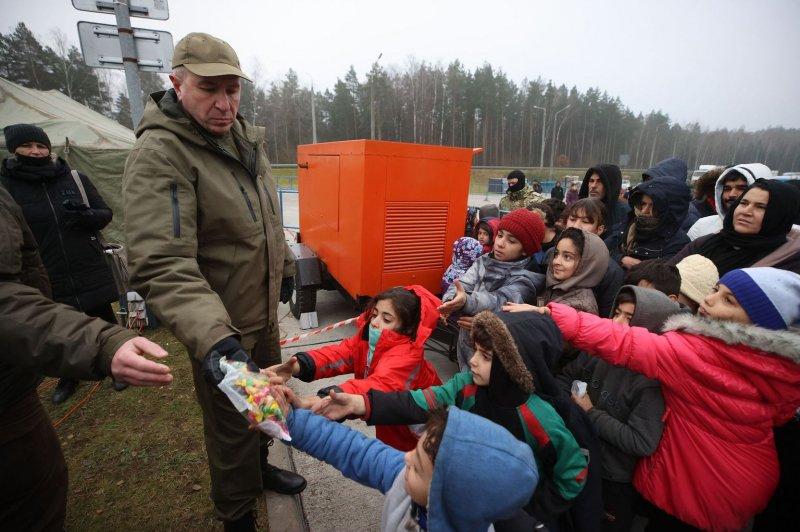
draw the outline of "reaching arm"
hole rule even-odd
[[[305,360],[301,364],[301,370],[299,378],[307,381],[348,374],[354,372],[354,358],[357,353],[361,331],[335,345],[326,346],[309,352],[305,354]],[[312,378],[307,378],[310,374]]]
[[[467,301],[463,308],[464,314],[474,315],[483,310],[499,311],[505,303],[536,303],[537,281],[544,278],[539,274],[528,272],[513,275],[503,286],[496,290],[490,292],[486,291],[475,291],[467,295]]]
[[[400,349],[390,349],[382,355],[373,372],[366,378],[353,378],[341,384],[341,388],[345,393],[361,394],[373,389],[388,392],[402,390],[408,390],[425,361],[423,352],[408,352],[402,345]]]

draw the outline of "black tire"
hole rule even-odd
[[[292,294],[291,298],[289,302],[291,313],[296,319],[300,319],[301,314],[315,311],[316,303],[316,297],[317,291],[316,287],[310,287],[298,288],[297,281],[295,281],[295,289]]]

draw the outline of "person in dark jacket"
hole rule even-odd
[[[603,526],[604,530],[629,531],[632,523],[637,496],[632,481],[635,467],[640,457],[652,455],[658,445],[663,429],[664,402],[658,382],[625,368],[615,366],[581,351],[576,360],[567,365],[557,377],[559,383],[566,392],[570,393],[573,381],[578,380],[587,383],[586,395],[572,393],[572,398],[587,414],[601,441],[603,457],[603,499],[607,516]],[[668,317],[681,311],[680,306],[657,290],[625,285],[619,292],[612,317],[613,321],[643,327],[657,334]]]
[[[717,180],[725,169],[722,165],[705,172],[693,185],[693,199],[691,203],[686,217],[682,225],[681,229],[687,232],[694,224],[699,219],[716,214],[715,189]]]
[[[619,243],[612,252],[623,267],[629,269],[641,261],[660,258],[667,259],[679,252],[689,241],[688,236],[680,228],[689,206],[690,194],[688,186],[683,182],[671,177],[658,177],[637,185],[630,194],[629,202],[632,209],[628,216],[628,224],[619,236]]]
[[[654,166],[642,173],[642,182],[658,177],[672,177],[682,182],[686,182],[688,171],[688,167],[686,162],[676,157],[671,157],[659,162]]]
[[[115,323],[114,313],[110,305],[118,296],[112,273],[107,264],[96,234],[112,220],[112,212],[86,175],[78,173],[90,205],[85,205],[70,168],[63,159],[52,157],[50,140],[44,130],[34,125],[17,124],[4,127],[5,142],[12,155],[4,160],[0,169],[0,181],[19,205],[37,241],[52,288],[54,300],[71,306],[91,316]],[[74,379],[61,379],[53,394],[53,402],[59,404],[72,395],[79,382]]]
[[[554,186],[551,190],[551,198],[554,198],[563,201],[565,196],[565,193],[561,183],[557,181]]]
[[[711,260],[721,276],[731,270],[740,268],[770,266],[800,274],[800,229],[792,227],[797,220],[800,201],[800,190],[780,181],[769,179],[758,179],[737,199],[727,211],[721,232],[697,238],[689,243],[669,260],[669,264],[676,264],[685,257],[694,254],[699,254]]]
[[[51,422],[41,403],[36,389],[42,374],[96,380],[110,375],[136,386],[168,384],[172,379],[169,367],[144,359],[143,354],[163,359],[168,353],[149,340],[137,337],[133,332],[91,317],[49,299],[51,291],[35,240],[20,208],[4,188],[0,187],[0,294],[0,439],[0,530],[64,530],[67,490],[67,469],[58,439]]]
[[[588,169],[581,185],[578,198],[592,198],[602,201],[606,208],[605,232],[600,236],[605,240],[623,229],[629,209],[626,204],[618,200],[622,183],[622,177],[620,169],[617,165],[609,164],[599,164]]]

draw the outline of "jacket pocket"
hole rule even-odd
[[[180,217],[180,209],[178,197],[178,189],[176,183],[172,183],[170,186],[172,215],[173,231],[173,235],[176,239],[181,237]]]
[[[243,196],[246,203],[252,219],[256,223],[257,219],[252,203],[243,186],[240,182],[239,184],[239,188]]]

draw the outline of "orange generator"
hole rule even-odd
[[[293,248],[299,261],[293,310],[296,316],[314,309],[316,288],[330,288],[328,276],[358,303],[392,286],[420,284],[434,293],[439,293],[442,275],[451,262],[453,241],[463,236],[473,154],[482,150],[384,141],[355,140],[304,145],[297,147],[300,233],[300,245]]]

